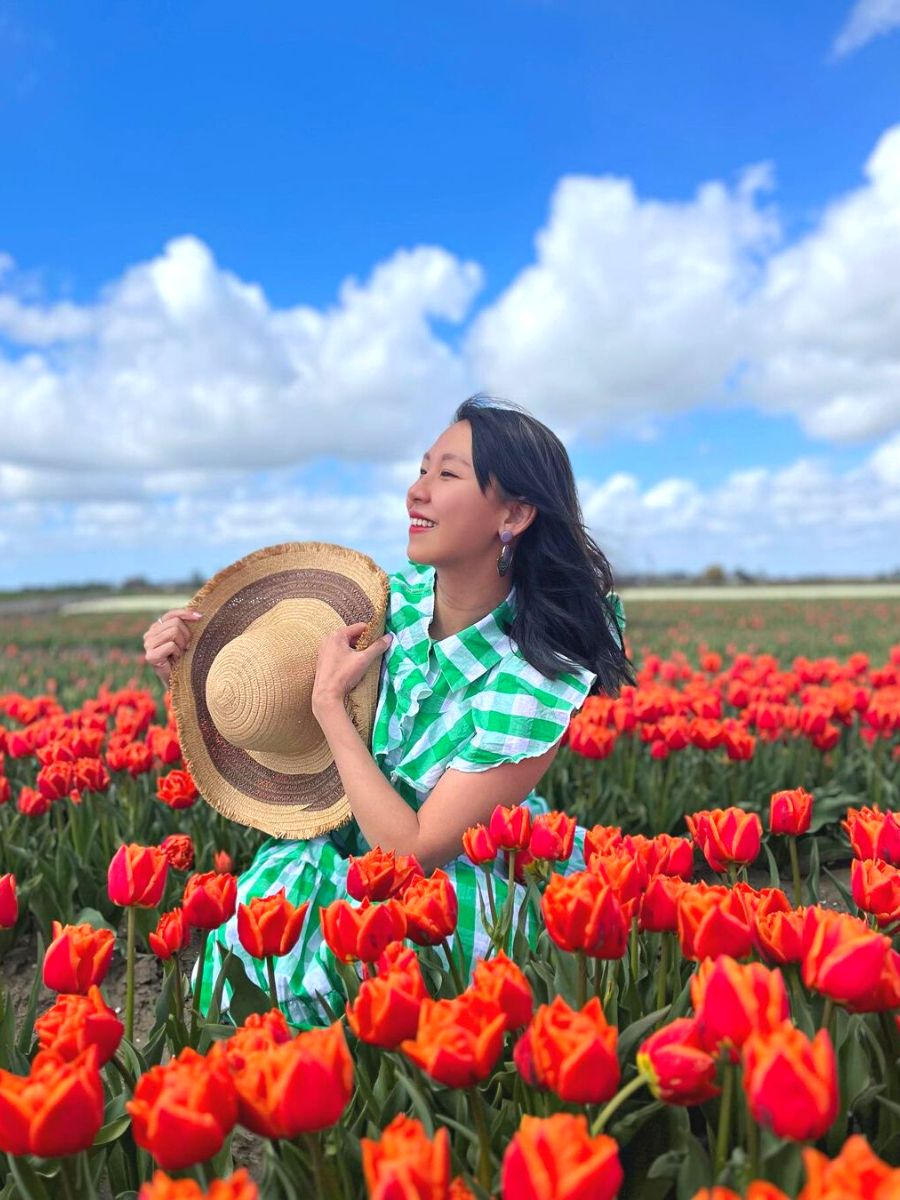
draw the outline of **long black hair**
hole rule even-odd
[[[624,683],[636,683],[608,594],[614,585],[611,564],[585,528],[568,452],[554,433],[519,405],[478,394],[464,401],[456,410],[452,422],[466,420],[471,424],[474,472],[483,494],[492,482],[503,501],[518,499],[536,507],[535,519],[517,540],[510,569],[516,592],[516,611],[509,633],[524,658],[543,674],[551,678],[579,663],[598,676],[591,691],[616,696]]]

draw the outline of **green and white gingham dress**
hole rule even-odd
[[[544,753],[561,739],[572,715],[582,704],[597,676],[577,664],[554,680],[540,673],[524,659],[506,632],[515,610],[515,588],[499,606],[475,624],[436,643],[428,635],[434,607],[435,568],[413,563],[390,577],[390,603],[385,626],[395,637],[384,657],[372,737],[372,756],[393,787],[415,810],[419,808],[447,768],[473,773]],[[293,952],[275,961],[278,998],[287,1018],[296,1024],[321,1024],[327,1020],[319,995],[337,1012],[341,1006],[341,985],[334,958],[321,936],[318,909],[346,896],[348,857],[370,849],[355,820],[325,835],[304,841],[268,839],[238,883],[238,903],[285,888],[288,899],[295,905],[311,901],[301,937]],[[469,974],[490,943],[481,921],[482,904],[488,910],[483,871],[462,855],[444,866],[459,896],[458,938]],[[209,937],[201,1010],[206,1011],[225,949],[230,946],[253,981],[267,991],[266,964],[245,954],[237,938],[235,917]],[[505,903],[508,887],[505,864],[500,858],[492,880],[498,905]],[[567,871],[583,869],[583,830],[579,829]],[[524,801],[534,813],[547,811],[546,801],[533,790]],[[618,597],[610,593],[620,627],[624,629],[624,614]],[[231,988],[226,984],[223,1000],[226,1012]],[[536,935],[533,915],[526,932]],[[525,888],[515,884],[520,902]]]

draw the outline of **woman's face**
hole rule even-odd
[[[437,566],[477,559],[497,551],[499,531],[504,528],[509,508],[500,499],[492,483],[485,494],[480,490],[472,463],[472,445],[471,426],[467,420],[450,425],[423,456],[419,476],[407,492],[407,508],[411,518],[414,513],[434,522],[432,527],[411,522],[407,552],[412,561]]]

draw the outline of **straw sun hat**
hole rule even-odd
[[[172,672],[172,704],[185,762],[206,801],[228,818],[285,839],[315,837],[348,821],[352,813],[328,744],[311,710],[318,646],[325,636],[344,626],[365,621],[368,626],[355,644],[362,650],[383,634],[388,600],[388,577],[371,558],[349,548],[319,542],[277,544],[254,552],[218,572],[191,598],[190,607],[202,613],[187,649]],[[377,697],[381,658],[377,658],[347,698],[348,711],[364,742],[369,744]]]

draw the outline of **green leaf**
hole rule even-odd
[[[52,1200],[42,1178],[25,1158],[10,1156],[8,1161],[12,1175],[18,1186],[20,1194],[20,1200]]]
[[[639,1043],[643,1038],[645,1033],[669,1013],[671,1005],[665,1006],[631,1023],[620,1032],[618,1040],[618,1052],[621,1062],[629,1062]]]
[[[712,1177],[712,1167],[708,1154],[698,1139],[692,1134],[686,1134],[684,1138],[684,1155],[676,1176],[676,1192],[678,1200],[690,1200],[702,1188],[708,1185]]]
[[[131,1117],[127,1114],[103,1126],[98,1133],[93,1144],[95,1146],[105,1145],[117,1141],[131,1124]]]
[[[37,965],[22,1025],[16,1043],[16,1048],[20,1054],[28,1054],[32,1041],[39,993],[42,985],[42,968],[45,946],[43,939],[39,933],[37,934],[36,953]]]

